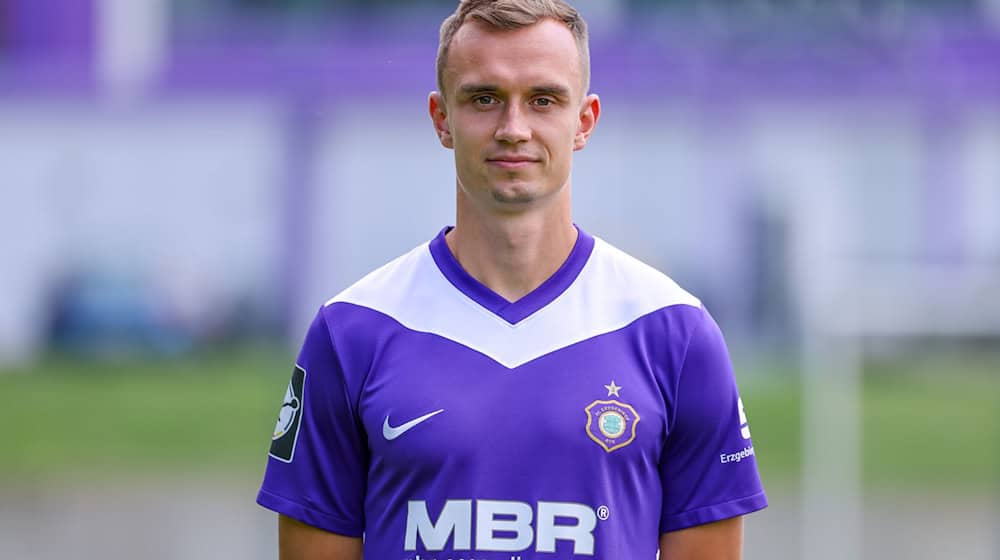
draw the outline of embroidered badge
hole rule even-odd
[[[640,417],[633,407],[617,400],[594,400],[585,409],[587,417],[586,431],[588,436],[608,452],[627,446],[635,439],[637,426]],[[620,396],[619,392],[622,388],[612,381],[610,385],[604,385],[609,392],[608,396]]]

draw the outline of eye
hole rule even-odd
[[[546,97],[540,97],[532,101],[533,104],[540,107],[546,107],[550,106],[554,104],[554,100],[550,98]]]
[[[474,98],[473,101],[476,104],[485,106],[494,104],[498,102],[493,96],[489,95],[481,95]]]

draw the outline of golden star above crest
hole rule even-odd
[[[613,379],[610,385],[603,385],[608,391],[608,396],[620,396],[619,391],[623,388],[616,385]]]

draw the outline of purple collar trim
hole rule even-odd
[[[514,302],[510,302],[481,283],[464,270],[451,252],[445,240],[445,236],[453,227],[447,226],[428,244],[431,254],[437,266],[441,272],[455,288],[484,308],[513,325],[530,316],[553,301],[569,287],[577,277],[586,263],[594,247],[594,238],[576,226],[578,233],[577,239],[569,256],[556,272],[533,291]]]

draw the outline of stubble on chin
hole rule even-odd
[[[540,198],[539,185],[535,183],[536,178],[531,177],[522,171],[511,171],[490,187],[490,194],[495,203],[513,205],[522,205],[534,202]]]
[[[536,198],[534,194],[526,191],[516,190],[512,192],[507,192],[499,190],[492,190],[491,194],[494,201],[503,204],[525,204],[533,202]]]

